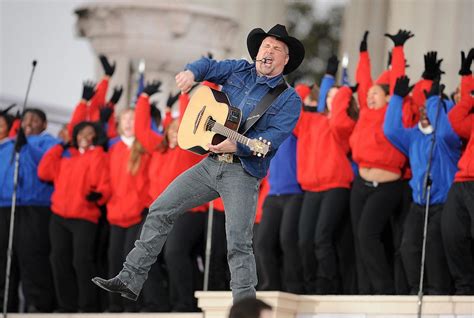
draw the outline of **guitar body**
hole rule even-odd
[[[209,152],[207,144],[215,145],[226,139],[226,137],[209,130],[207,126],[209,118],[222,125],[236,132],[240,126],[242,115],[240,109],[230,106],[230,103],[225,93],[212,89],[206,86],[200,86],[192,96],[187,106],[178,131],[178,143],[181,148],[201,155]]]

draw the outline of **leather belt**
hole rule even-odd
[[[210,157],[219,161],[229,163],[239,163],[241,162],[238,156],[231,154],[222,154],[210,153],[209,156]]]

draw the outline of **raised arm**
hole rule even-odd
[[[99,121],[100,117],[100,107],[105,105],[106,100],[106,96],[108,88],[109,80],[113,75],[116,67],[116,63],[111,64],[108,59],[105,55],[99,55],[99,59],[103,69],[104,75],[102,79],[99,83],[96,88],[96,92],[90,102],[89,114],[88,120],[95,121]]]
[[[157,92],[161,83],[156,81],[148,84],[143,91],[138,100],[136,105],[135,116],[135,135],[138,140],[149,153],[152,153],[156,148],[162,141],[163,137],[151,129],[151,118],[150,111],[151,109],[149,100],[149,96]]]
[[[385,36],[390,38],[394,42],[394,47],[392,50],[392,67],[390,73],[390,94],[393,95],[395,85],[398,78],[405,75],[405,58],[404,54],[403,47],[406,41],[410,38],[414,36],[410,31],[403,30],[399,30],[396,35],[385,34]]]
[[[474,55],[474,51],[472,48],[467,57],[465,56],[464,52],[461,52],[461,68],[459,72],[461,76],[461,96],[460,101],[448,112],[448,117],[454,131],[461,137],[469,140],[474,123],[474,115],[472,112],[474,105],[474,97],[472,97],[471,93],[474,88],[474,80],[472,76],[471,66]]]
[[[110,139],[114,138],[118,135],[116,127],[115,114],[115,106],[119,101],[124,88],[116,86],[113,91],[113,94],[108,103],[100,107],[100,121],[103,126],[104,130],[107,134],[107,137]]]
[[[359,84],[358,89],[358,97],[360,109],[363,110],[367,108],[367,98],[368,92],[372,84],[371,70],[370,59],[369,54],[367,50],[367,39],[369,31],[366,31],[360,45],[360,50],[359,61],[357,66],[356,75],[356,82]]]
[[[323,113],[325,109],[326,105],[326,100],[329,90],[334,86],[336,74],[337,73],[339,61],[335,55],[333,55],[328,60],[326,73],[321,81],[320,90],[318,101],[317,112]]]
[[[182,112],[182,105],[181,107],[182,101],[182,95],[188,95],[186,94],[182,94],[178,92],[178,93],[174,95],[170,93],[166,103],[165,112],[165,117],[162,121],[162,123],[163,129],[167,129],[166,128],[172,121],[173,120],[172,115],[172,108],[175,103],[179,100],[180,117],[182,118],[184,112]],[[188,101],[189,99],[189,95],[188,97]]]
[[[463,98],[467,99],[471,95],[474,88],[474,79],[472,75],[471,67],[474,56],[474,48],[471,48],[467,56],[461,51],[461,67],[458,74],[462,76],[461,81],[461,99]]]
[[[69,137],[72,138],[73,128],[79,123],[83,121],[90,120],[89,117],[88,105],[90,101],[96,92],[95,87],[95,83],[91,81],[83,81],[83,90],[81,99],[74,109],[71,119],[68,125],[68,129]]]
[[[239,61],[231,60],[217,61],[212,59],[206,58],[202,58],[198,60],[185,66],[185,69],[191,71],[194,76],[194,80],[198,82],[204,81],[204,80],[212,82],[216,84],[223,85],[232,73],[242,70],[251,66],[246,60],[237,60]]]
[[[413,129],[404,128],[402,122],[402,112],[403,98],[408,95],[410,90],[408,77],[402,76],[396,82],[394,90],[394,95],[391,96],[390,101],[385,116],[383,129],[386,137],[392,144],[406,155],[408,156],[410,139],[410,131]]]
[[[448,116],[448,112],[451,107],[452,109],[452,102],[448,100],[442,100],[439,94],[433,94],[427,97],[426,104],[426,110],[427,116],[429,120],[432,125],[436,122],[436,132],[437,138],[441,138],[445,140],[447,144],[460,148],[461,144],[460,139],[453,129],[449,121]]]
[[[109,76],[104,76],[95,89],[95,93],[89,102],[89,106],[87,110],[87,120],[95,122],[100,120],[100,106],[104,105],[106,101],[106,95],[108,87],[109,81]]]
[[[437,60],[437,51],[429,51],[424,56],[424,70],[422,74],[422,78],[415,84],[412,95],[413,103],[418,107],[425,105],[426,100],[425,96],[424,91],[430,91],[433,80],[439,78],[444,73],[441,69],[441,64],[443,59]]]
[[[333,100],[332,105],[332,109],[331,116],[329,119],[329,123],[332,133],[338,140],[343,141],[347,141],[351,134],[354,128],[356,122],[348,115],[347,111],[350,106],[350,104],[353,92],[351,88],[347,86],[342,86],[338,91]]]

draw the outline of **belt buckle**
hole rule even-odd
[[[367,186],[374,188],[377,188],[379,184],[377,181],[369,181],[365,180],[366,187]]]
[[[231,154],[220,154],[217,156],[218,160],[219,161],[229,163],[233,163],[233,155]]]

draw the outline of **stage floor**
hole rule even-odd
[[[418,296],[412,296],[319,296],[297,295],[279,292],[257,292],[257,297],[272,305],[275,311],[274,318],[417,318]],[[128,313],[66,314],[9,314],[8,317],[13,318],[105,318],[109,317],[132,318],[226,318],[228,310],[232,303],[231,292],[196,292],[199,307],[204,311],[200,313]],[[474,318],[474,296],[424,296],[423,301],[422,318]]]

